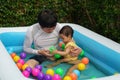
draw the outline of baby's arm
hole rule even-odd
[[[70,53],[71,49],[71,46],[67,47],[64,51],[56,50],[51,53],[53,54],[61,54],[59,55],[63,56]]]

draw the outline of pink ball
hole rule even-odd
[[[55,74],[52,79],[53,80],[62,80],[60,76],[61,75]]]
[[[22,73],[24,76],[28,78],[30,75],[31,74],[27,71],[25,69]]]
[[[17,63],[21,63],[23,66],[25,62],[23,59],[21,59],[17,61],[19,62]]]
[[[34,76],[38,76],[38,75],[40,71],[39,69],[35,68],[32,70],[32,75]]]

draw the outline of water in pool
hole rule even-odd
[[[90,61],[89,64],[86,65],[86,69],[82,71],[80,71],[80,77],[79,75],[78,80],[92,79],[95,78],[107,76],[108,75],[104,74],[105,73],[100,70],[96,68],[98,67],[95,67]],[[63,70],[62,78],[63,78],[68,69],[72,66],[71,64],[63,63],[60,64],[52,68],[54,71],[58,68],[64,69]],[[13,52],[17,53],[17,56],[18,54],[19,56],[22,51],[22,49],[19,49],[15,48],[17,49]],[[45,66],[47,64],[49,64],[53,62],[51,61],[46,61],[44,62],[40,65]],[[42,72],[46,73],[45,72],[49,69],[48,68],[42,67]],[[26,62],[29,58],[30,57],[34,55],[31,55],[27,54],[27,57],[25,59]],[[11,52],[9,51],[11,50],[7,49],[9,53]],[[32,78],[34,77],[29,77]]]

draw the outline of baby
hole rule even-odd
[[[72,50],[76,49],[74,48],[78,48],[78,47],[75,43],[75,42],[72,37],[73,37],[74,30],[69,26],[67,25],[65,26],[63,26],[63,27],[60,31],[59,33],[60,37],[64,43],[65,44],[65,48],[64,51],[56,50],[55,49],[52,53],[53,55],[57,54],[61,54],[59,55],[63,56],[63,58],[58,60],[56,60],[58,61],[52,64],[48,64],[50,65],[44,66],[48,68],[53,67],[61,63],[62,62],[67,62],[71,64],[76,64],[81,61],[77,59],[79,58],[78,57],[74,57],[69,54],[73,51]]]

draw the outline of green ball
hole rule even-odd
[[[63,45],[61,47],[63,51],[65,48],[65,44],[61,44]]]
[[[57,59],[59,59],[61,56],[62,55],[56,54],[53,56]]]
[[[82,50],[82,52],[80,54],[81,57],[85,56],[84,55],[84,50]]]
[[[55,73],[60,75],[61,77],[63,74],[63,69],[61,68],[57,68],[55,72]]]
[[[52,45],[49,49],[50,53],[51,53],[55,50],[57,49],[53,46]]]

